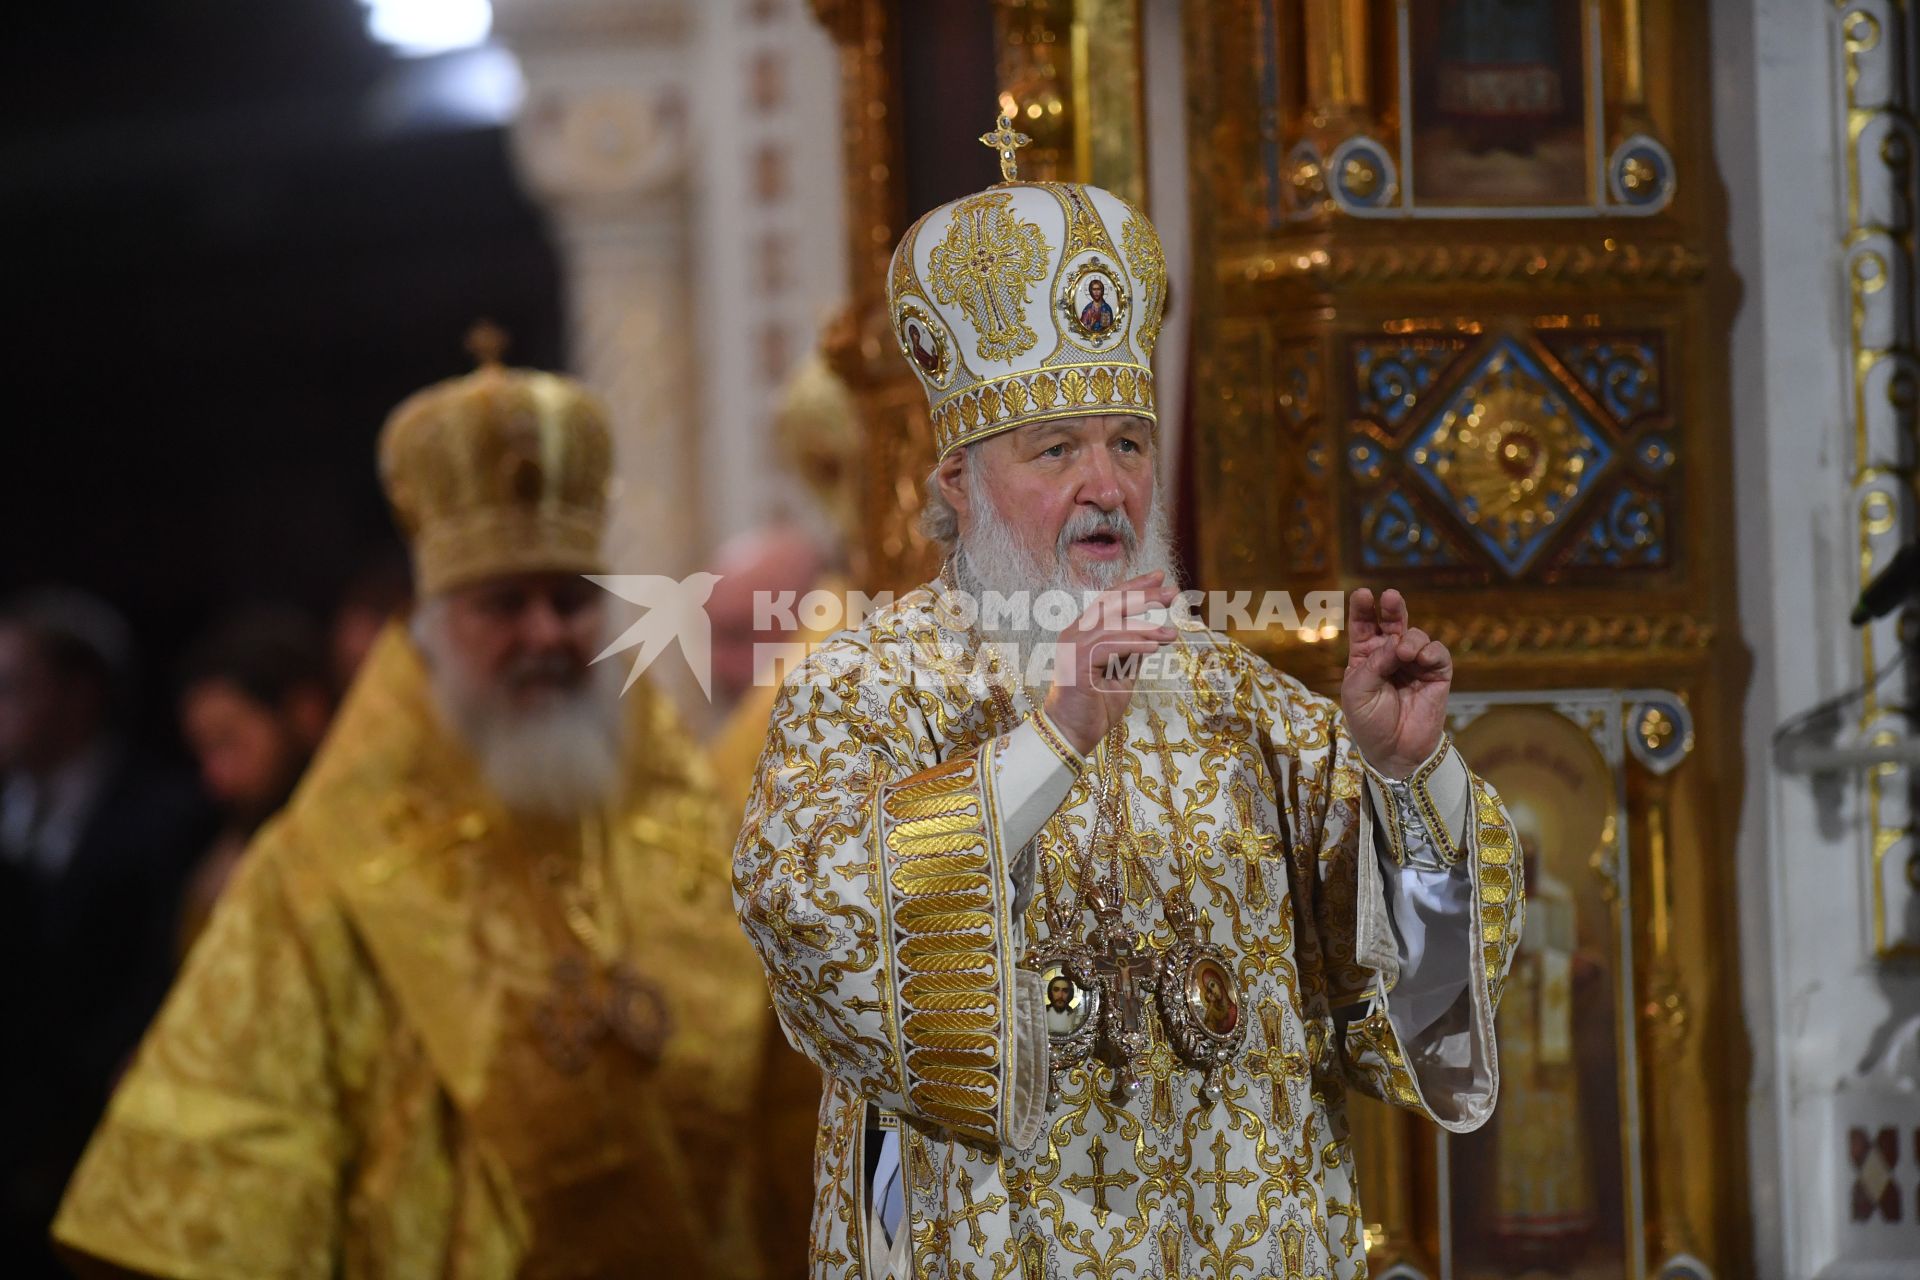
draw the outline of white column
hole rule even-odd
[[[697,339],[702,355],[699,393],[707,414],[700,444],[704,475],[700,491],[711,544],[765,522],[796,500],[770,442],[774,405],[790,371],[815,346],[822,323],[843,305],[846,275],[838,52],[803,0],[702,0],[697,33],[698,82],[689,100],[695,164]]]
[[[615,572],[680,574],[692,567],[704,533],[696,495],[700,479],[698,379],[692,342],[694,302],[689,264],[691,173],[687,139],[692,7],[683,0],[496,0],[496,29],[519,59],[528,90],[513,136],[515,154],[530,190],[547,207],[562,251],[568,302],[570,365],[607,402],[614,423],[616,488],[608,549]]]
[[[1912,85],[1914,18],[1905,0],[1713,0],[1714,128],[1740,294],[1731,347],[1732,435],[1742,628],[1755,663],[1745,719],[1746,786],[1739,847],[1743,987],[1753,1060],[1749,1136],[1757,1274],[1768,1277],[1905,1276],[1920,1251],[1920,1094],[1914,1093],[1914,1011],[1920,1010],[1920,971],[1888,954],[1920,942],[1920,913],[1907,877],[1906,771],[1891,771],[1871,785],[1864,769],[1809,780],[1776,767],[1774,730],[1795,714],[1873,679],[1897,654],[1890,621],[1862,636],[1845,617],[1859,587],[1915,529],[1913,490],[1881,469],[1914,456],[1911,422],[1890,393],[1907,394],[1893,377],[1911,364]],[[1857,1214],[1854,1188],[1885,1188],[1876,1144],[1882,1129],[1894,1130],[1899,1222]],[[1838,716],[1838,743],[1905,735],[1898,717],[1852,703]],[[1906,700],[1908,684],[1897,675],[1879,693],[1884,705]],[[1855,1130],[1874,1138],[1877,1152],[1860,1161]]]
[[[519,59],[527,84],[526,104],[514,133],[515,153],[530,188],[549,210],[565,259],[573,369],[607,399],[616,423],[620,491],[609,549],[617,571],[682,574],[706,560],[718,542],[777,513],[786,484],[770,442],[772,411],[780,387],[844,296],[845,267],[837,53],[802,0],[496,0],[497,30]]]

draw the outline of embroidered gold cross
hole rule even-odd
[[[1105,1172],[1104,1165],[1107,1150],[1101,1137],[1096,1135],[1089,1146],[1094,1168],[1094,1175],[1075,1175],[1062,1179],[1061,1185],[1067,1190],[1077,1193],[1091,1188],[1094,1192],[1094,1209],[1098,1225],[1104,1229],[1110,1209],[1107,1198],[1109,1188],[1125,1189],[1138,1180],[1132,1171],[1123,1171],[1110,1175]]]
[[[1145,1060],[1145,1069],[1153,1084],[1150,1113],[1154,1124],[1165,1127],[1173,1122],[1173,1100],[1172,1081],[1174,1076],[1184,1072],[1184,1066],[1175,1055],[1164,1034],[1155,1034]]]
[[[1278,835],[1261,831],[1257,827],[1253,812],[1253,800],[1250,788],[1245,783],[1236,783],[1232,788],[1232,798],[1238,826],[1221,833],[1218,839],[1223,851],[1241,859],[1246,866],[1247,904],[1257,910],[1266,907],[1268,899],[1261,864],[1273,858],[1280,849],[1281,841]]]
[[[1007,182],[1018,182],[1017,161],[1017,150],[1031,143],[1032,138],[1015,130],[1009,116],[1003,112],[998,116],[994,130],[980,137],[980,142],[998,152],[1003,180]]]
[[[1216,1214],[1223,1219],[1231,1207],[1225,1188],[1227,1184],[1244,1187],[1256,1181],[1258,1176],[1249,1169],[1239,1169],[1230,1173],[1225,1169],[1229,1146],[1227,1134],[1223,1130],[1217,1132],[1210,1149],[1214,1157],[1213,1171],[1202,1170],[1194,1175],[1195,1181],[1205,1186],[1212,1186],[1214,1190]]]
[[[1283,1016],[1278,1006],[1269,1000],[1261,1002],[1260,1015],[1266,1039],[1266,1048],[1258,1053],[1251,1053],[1246,1056],[1249,1073],[1267,1081],[1271,1089],[1275,1126],[1290,1131],[1295,1123],[1292,1108],[1286,1092],[1286,1084],[1289,1080],[1306,1078],[1310,1073],[1307,1057],[1299,1052],[1283,1052],[1281,1048],[1284,1026]]]
[[[963,1208],[958,1212],[942,1221],[947,1229],[964,1224],[968,1230],[970,1247],[977,1252],[985,1248],[986,1234],[978,1219],[1006,1205],[1006,1197],[998,1194],[992,1195],[976,1204],[972,1198],[974,1186],[969,1172],[963,1168],[960,1173],[958,1183]]]

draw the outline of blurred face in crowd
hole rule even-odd
[[[92,741],[103,727],[106,713],[106,692],[77,672],[65,670],[53,661],[33,629],[15,622],[0,621],[0,770],[42,771],[56,768]]]
[[[756,619],[756,598],[763,594],[771,600],[790,592],[796,600],[816,584],[824,568],[823,558],[804,530],[776,527],[748,535],[721,549],[713,569],[720,576],[706,604],[711,631],[711,667],[717,703],[724,708],[733,704],[755,683],[756,646],[777,644],[792,639],[779,612],[768,608]]]
[[[247,821],[261,821],[284,802],[325,732],[330,710],[326,691],[316,686],[292,691],[278,706],[255,699],[229,680],[214,678],[198,682],[188,689],[182,699],[182,730],[196,758],[208,793],[224,808]]]
[[[587,681],[589,665],[605,642],[605,611],[602,591],[579,575],[527,574],[498,578],[454,590],[442,596],[449,653],[475,685],[490,688],[504,710],[536,711],[578,691]]]
[[[979,585],[995,590],[1100,589],[1166,564],[1171,555],[1156,502],[1153,424],[1133,415],[1099,415],[1030,424],[989,438],[952,454],[937,472],[941,491],[958,516],[961,551]]]
[[[608,797],[617,783],[622,745],[619,693],[624,673],[616,663],[592,664],[609,639],[602,591],[577,574],[534,573],[502,576],[452,590],[421,604],[415,627],[443,711],[477,757],[486,778],[509,807],[553,814],[576,814]]]

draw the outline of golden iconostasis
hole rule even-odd
[[[1149,0],[1012,0],[933,6],[875,0],[815,0],[843,53],[852,303],[825,346],[860,403],[866,443],[859,575],[876,587],[918,582],[931,565],[913,524],[931,456],[923,396],[897,355],[881,304],[888,254],[911,218],[992,178],[993,155],[974,141],[998,105],[1032,137],[1022,174],[1094,181],[1144,203],[1156,159],[1185,151],[1186,207],[1148,213],[1190,227],[1191,278],[1173,285],[1191,330],[1178,524],[1197,586],[1258,591],[1398,586],[1460,663],[1454,727],[1464,753],[1508,798],[1529,834],[1530,925],[1500,1019],[1506,1087],[1498,1120],[1482,1133],[1448,1141],[1382,1110],[1353,1105],[1375,1275],[1731,1276],[1745,1271],[1744,1051],[1730,880],[1739,789],[1737,688],[1746,668],[1732,601],[1725,221],[1711,167],[1704,9],[1672,0],[1186,0],[1176,41],[1146,39]],[[1344,657],[1338,638],[1274,627],[1240,636],[1292,674],[1330,689]],[[1149,127],[1144,85],[1177,75],[1189,107],[1177,139]]]

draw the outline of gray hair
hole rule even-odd
[[[959,519],[957,510],[946,497],[939,483],[939,464],[935,465],[925,481],[925,498],[919,521],[920,532],[945,553],[952,553],[959,541]],[[968,445],[963,448],[963,465],[971,460],[969,456],[975,446]]]

